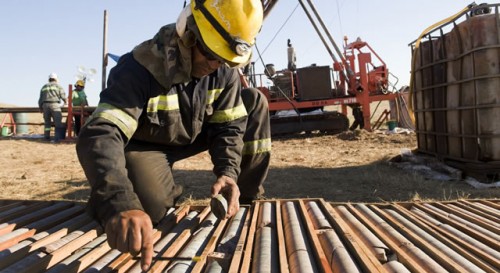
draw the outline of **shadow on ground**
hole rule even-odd
[[[264,186],[266,191],[263,198],[274,199],[322,198],[329,202],[378,202],[401,201],[434,200],[453,200],[463,198],[473,199],[478,198],[500,198],[500,189],[476,189],[461,181],[446,181],[428,180],[416,174],[409,173],[391,166],[384,162],[377,162],[373,164],[361,166],[336,168],[309,168],[301,166],[295,166],[287,168],[271,169]],[[211,171],[174,170],[174,180],[185,188],[180,202],[191,199],[207,199],[210,195],[210,188],[215,179]],[[70,189],[63,195],[63,199],[79,201],[87,200],[90,191],[86,181],[62,181],[57,183],[66,183]],[[35,199],[44,199],[44,196],[37,195]]]

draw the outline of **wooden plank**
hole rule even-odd
[[[278,244],[278,248],[280,268],[280,272],[283,273],[289,273],[289,267],[287,255],[286,250],[284,230],[283,223],[283,218],[281,208],[281,201],[277,200],[275,203],[276,215],[276,228]]]
[[[444,211],[457,217],[461,220],[464,220],[469,222],[477,226],[485,229],[497,234],[500,234],[500,225],[498,223],[493,223],[495,224],[491,225],[487,222],[487,219],[482,219],[476,215],[477,216],[472,216],[468,211],[460,207],[454,206],[453,204],[445,205],[437,203],[438,204],[434,204],[435,206],[443,211]],[[495,227],[494,225],[499,225],[499,226]]]
[[[246,243],[251,221],[252,210],[250,209],[254,206],[248,208],[242,229],[240,233],[240,236],[233,255],[229,266],[228,272],[233,273],[238,273],[239,267],[241,263],[245,244]]]
[[[252,213],[252,218],[247,238],[246,246],[244,252],[243,259],[239,271],[233,272],[235,271],[229,271],[232,273],[248,273],[250,269],[252,252],[253,248],[254,241],[258,217],[260,208],[260,203],[255,201],[254,205],[254,209]]]
[[[407,227],[402,223],[389,214],[385,211],[379,208],[374,206],[370,206],[370,208],[386,221],[390,223],[393,228],[395,228],[414,244],[424,251],[425,253],[429,255],[441,265],[447,269],[448,271],[458,273],[467,272],[467,270],[458,264],[453,260],[448,257],[450,256],[438,249],[433,245],[422,238],[417,234],[413,232]]]
[[[321,272],[328,273],[333,273],[329,262],[323,250],[318,238],[313,224],[310,218],[303,200],[298,200],[300,210],[300,214],[303,220],[305,220],[305,225],[306,232],[309,238],[313,244],[313,249],[312,249],[314,256],[320,261],[317,265]]]
[[[439,221],[457,229],[464,233],[494,249],[498,247],[498,241],[494,239],[489,237],[478,231],[463,224],[459,223],[456,221],[452,220],[443,213],[443,211],[436,207],[429,204],[416,204],[416,207],[436,217]]]
[[[206,263],[207,259],[207,256],[211,253],[215,251],[217,242],[219,240],[222,233],[228,221],[227,219],[224,219],[219,221],[219,223],[217,227],[213,233],[201,255],[199,261],[197,261],[191,272],[195,273],[199,273],[202,271],[203,267]]]
[[[181,233],[170,246],[160,257],[153,258],[154,262],[150,268],[149,272],[153,273],[156,272],[160,272],[167,267],[170,262],[168,258],[177,256],[176,255],[190,238],[194,229],[195,229],[210,212],[210,208],[206,207],[202,212],[200,212],[196,218],[198,220],[195,225],[182,232]]]
[[[413,272],[427,272],[427,270],[405,250],[401,248],[402,244],[398,241],[394,241],[394,238],[385,232],[383,228],[378,225],[378,223],[374,223],[367,217],[356,209],[350,204],[345,205],[356,218],[365,225],[386,245],[394,252],[398,254],[398,261],[402,263]],[[386,272],[385,268],[382,267],[375,256],[370,254],[368,251],[358,245],[358,241],[363,241],[355,238],[347,223],[343,219],[337,212],[334,219],[335,223],[338,223],[337,227],[343,232],[349,244],[347,245],[352,245],[352,248],[355,249],[355,253],[359,253],[359,259],[364,260],[362,264],[368,272],[375,272],[376,269],[379,272]],[[333,207],[331,211],[335,211]]]
[[[461,246],[469,250],[468,251],[473,253],[485,261],[491,264],[496,268],[500,268],[500,261],[476,246],[468,243],[463,240],[463,239],[458,237],[455,233],[449,232],[446,228],[442,227],[446,225],[448,226],[458,231],[464,233],[459,229],[457,229],[448,223],[444,223],[445,225],[432,225],[433,228],[437,230],[444,235],[449,239]],[[434,216],[434,212],[419,204],[417,204],[413,207],[420,209],[419,210],[428,214],[428,215]],[[469,234],[465,233],[464,234],[469,236]]]
[[[434,224],[428,221],[424,218],[408,209],[402,207],[398,204],[394,204],[391,208],[403,215],[426,232],[432,235],[433,237],[442,242],[462,256],[469,260],[488,273],[497,273],[497,269],[494,268],[490,265],[484,262],[484,260],[480,259],[470,251],[466,248],[460,246],[452,240],[451,240],[446,236],[443,235],[444,229],[443,231],[437,230],[434,226]]]
[[[40,233],[36,234],[27,240],[22,242],[4,251],[8,251],[9,255],[0,255],[0,269],[4,268],[20,260],[33,251],[40,247],[55,241],[68,234],[68,232],[72,231],[81,226],[89,222],[91,220],[84,214],[59,225],[45,232]]]

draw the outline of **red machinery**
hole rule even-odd
[[[300,3],[334,61],[332,66],[312,66],[295,68],[295,52],[289,41],[288,46],[288,68],[276,71],[273,65],[266,65],[265,74],[250,73],[247,78],[251,85],[260,89],[268,98],[271,115],[271,126],[273,134],[279,134],[317,130],[329,132],[339,132],[347,130],[349,126],[349,122],[347,118],[347,106],[352,106],[355,119],[366,130],[372,130],[370,122],[371,112],[370,103],[378,101],[393,99],[400,94],[388,92],[389,85],[389,72],[386,65],[370,46],[359,38],[352,43],[348,43],[346,37],[343,52],[340,51],[323,23],[312,2],[308,0],[309,5],[333,46],[333,50],[329,45],[302,0],[298,0]],[[323,111],[325,106],[333,105],[341,105],[341,113],[334,111]],[[291,110],[297,114],[293,116],[280,116],[281,110]],[[277,0],[263,3],[273,7]],[[266,17],[270,10],[265,10]],[[338,58],[334,55],[333,51],[337,53]]]

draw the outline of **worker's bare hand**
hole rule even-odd
[[[147,271],[151,264],[153,256],[153,241],[152,232],[153,232],[151,219],[146,213],[140,210],[130,210],[116,214],[106,223],[105,230],[110,247],[126,253],[130,253],[135,256],[141,253],[141,266],[143,271]]]
[[[239,200],[240,192],[237,184],[232,178],[222,175],[224,176],[220,176],[212,186],[211,191],[213,197],[220,193],[225,197],[228,203],[228,208],[226,218],[227,219],[233,216],[238,212],[239,208]]]

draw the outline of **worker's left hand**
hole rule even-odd
[[[223,176],[218,177],[215,183],[212,185],[211,190],[212,197],[214,197],[219,193],[223,195],[226,199],[228,203],[228,207],[227,211],[226,218],[227,219],[233,216],[238,212],[239,208],[239,200],[240,192],[237,183],[231,178],[227,176],[221,175]]]

